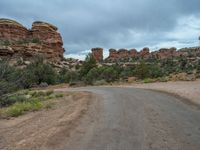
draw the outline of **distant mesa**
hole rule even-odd
[[[48,59],[52,60],[54,62],[58,62],[62,60],[64,51],[62,38],[59,32],[57,27],[51,24],[45,22],[39,21],[37,21],[32,24],[32,28],[29,30],[25,27],[19,23],[13,20],[7,19],[2,18],[1,20],[0,18],[0,58],[4,58],[5,57],[11,59],[15,59],[20,57],[24,59],[28,59],[29,61],[30,57],[32,57],[38,54],[42,54],[43,55]]]

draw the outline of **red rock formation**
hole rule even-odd
[[[126,49],[119,49],[118,52],[119,58],[125,58],[129,57],[129,51]]]
[[[92,48],[91,51],[92,51],[92,55],[95,59],[97,62],[102,62],[103,60],[103,49],[101,48]]]
[[[149,48],[145,47],[146,48],[142,48],[144,49],[139,52],[139,57],[144,58],[149,58],[150,56],[150,52]]]
[[[157,53],[157,58],[160,59],[170,58],[174,56],[175,56],[176,50],[176,48],[172,48],[168,49],[167,48],[164,48],[160,49]]]
[[[12,20],[6,19],[0,19],[0,41],[6,41],[13,42],[25,40],[27,39],[28,33],[29,31],[27,29],[17,22]]]
[[[119,58],[118,57],[118,53],[116,49],[109,49],[109,59],[112,60]]]
[[[54,26],[48,23],[42,22],[34,22],[30,31],[17,22],[12,20],[6,19],[0,19],[0,57],[8,55],[10,57],[17,57],[17,56],[25,58],[27,57],[31,57],[38,54],[41,54],[54,61],[60,61],[63,57],[64,50],[63,45],[62,39],[60,33],[57,32],[57,27]]]
[[[134,58],[138,56],[138,53],[136,49],[130,49],[129,52],[130,57]]]
[[[161,48],[160,50],[151,52],[151,54],[149,48],[145,48],[143,49],[139,52],[138,53],[136,49],[133,49],[129,50],[123,49],[118,50],[118,51],[114,49],[110,49],[109,52],[109,57],[105,60],[110,61],[118,61],[126,59],[127,61],[131,60],[127,58],[134,58],[151,59],[165,59],[175,57],[185,56],[186,57],[190,56],[191,57],[200,57],[200,47],[197,47],[183,48],[179,50],[175,50],[177,49],[174,47],[170,48]]]
[[[129,49],[131,50],[123,49],[118,49],[120,50],[113,49],[109,49],[109,57],[105,60],[112,61],[122,61],[120,60],[124,61],[122,60],[132,58],[134,57],[137,57],[138,54],[136,49]]]

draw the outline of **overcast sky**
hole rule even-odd
[[[177,47],[179,48],[199,45],[198,38],[200,35],[200,0],[0,0],[0,18],[8,18],[16,20],[28,28],[30,28],[33,21],[39,20],[51,23],[57,26],[63,38],[64,44],[66,51],[65,56],[72,57],[83,58],[88,51],[93,47],[101,47],[105,49],[105,55],[107,55],[109,48],[135,48],[139,50],[144,47],[150,47],[152,51],[164,47]]]

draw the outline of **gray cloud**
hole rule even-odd
[[[6,17],[14,19],[29,27],[30,27],[32,22],[36,20],[43,20],[55,24],[59,29],[63,37],[67,54],[77,54],[89,49],[92,47],[100,46],[106,48],[112,47],[117,48],[124,47],[129,48],[133,47],[140,48],[146,46],[154,48],[159,48],[159,46],[166,45],[162,43],[170,44],[179,43],[178,46],[186,46],[180,43],[191,43],[189,45],[193,44],[197,33],[200,33],[199,27],[200,23],[198,22],[193,26],[195,19],[199,17],[200,12],[199,8],[200,4],[200,0],[170,0],[166,1],[156,0],[103,0],[99,1],[89,0],[78,0],[74,1],[70,0],[42,0],[38,1],[26,0],[0,0],[0,17]],[[187,34],[195,34],[193,35],[183,35],[186,37],[176,36],[180,34],[179,28],[183,28],[185,26],[184,30],[192,30],[193,32]],[[189,24],[182,19],[183,18],[191,18],[191,16],[194,18]],[[177,35],[174,34],[178,31]],[[173,44],[168,46],[174,46]]]

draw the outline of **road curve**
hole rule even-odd
[[[154,91],[140,89],[128,88],[106,87],[87,87],[85,88],[72,89],[75,91],[89,91],[98,95],[96,104],[92,105],[86,117],[82,120],[80,124],[67,141],[63,141],[60,149],[67,150],[200,150],[200,109],[186,104],[178,98],[171,95]]]

